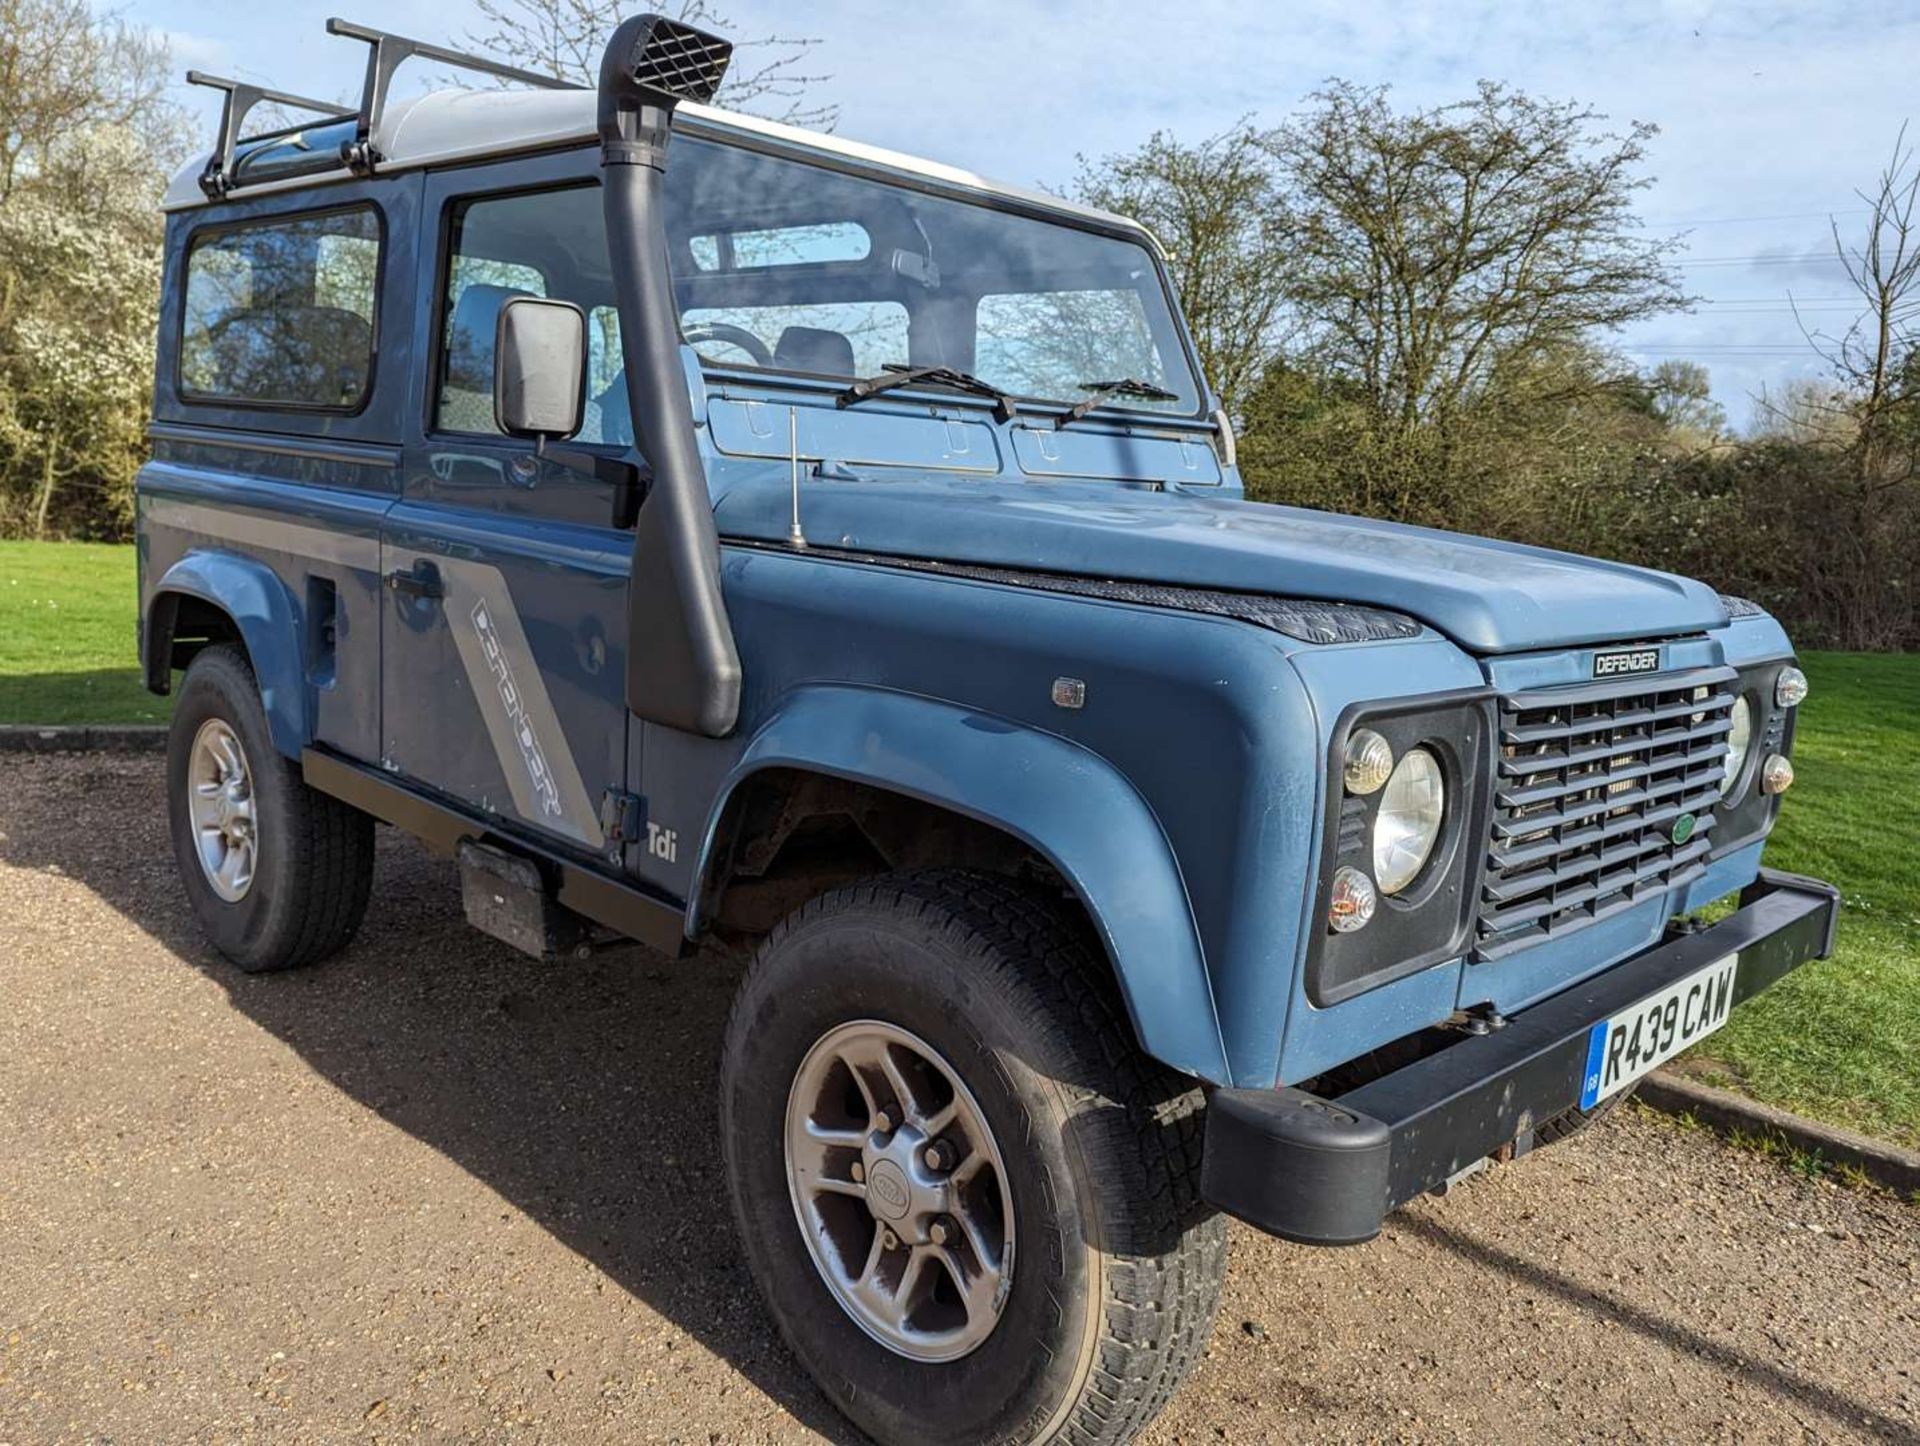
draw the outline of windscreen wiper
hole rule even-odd
[[[1114,395],[1154,401],[1179,401],[1179,395],[1165,388],[1134,378],[1121,378],[1112,380],[1080,382],[1076,385],[1090,394],[1055,421],[1055,429],[1060,430],[1084,418]]]
[[[909,386],[942,386],[994,400],[996,419],[1004,424],[1014,419],[1017,410],[1010,396],[972,374],[940,365],[913,367],[898,363],[886,363],[882,374],[857,381],[836,396],[837,406],[845,408],[896,389]]]

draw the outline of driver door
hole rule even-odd
[[[535,456],[533,444],[500,435],[492,408],[494,326],[502,303],[514,295],[557,296],[584,308],[592,337],[586,425],[575,443],[621,456],[632,448],[624,402],[609,410],[608,392],[624,394],[599,190],[590,159],[565,155],[428,176],[423,216],[441,226],[445,244],[423,257],[420,355],[432,358],[416,391],[416,433],[407,440],[403,498],[386,516],[381,559],[388,597],[383,626],[384,762],[394,772],[561,847],[619,860],[601,819],[607,794],[629,788],[628,723],[624,694],[630,532],[614,527],[610,486]]]

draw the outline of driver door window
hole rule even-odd
[[[551,297],[579,304],[589,315],[588,403],[578,441],[624,445],[633,440],[620,361],[618,316],[613,303],[601,197],[598,187],[573,186],[562,190],[480,198],[459,204],[453,212],[433,425],[438,432],[498,436],[493,410],[494,336],[500,310],[507,300],[519,296]]]

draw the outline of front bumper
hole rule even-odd
[[[1207,1202],[1266,1231],[1303,1244],[1356,1244],[1377,1234],[1387,1213],[1576,1105],[1581,1096],[1590,1027],[1716,960],[1738,953],[1736,1005],[1807,961],[1831,954],[1839,891],[1821,881],[1765,870],[1742,894],[1737,912],[1708,927],[1670,935],[1664,942],[1512,1018],[1504,1028],[1447,1047],[1338,1097],[1325,1098],[1294,1089],[1214,1091],[1209,1102],[1201,1190]]]

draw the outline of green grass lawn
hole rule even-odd
[[[1742,1008],[1695,1067],[1771,1103],[1920,1146],[1920,866],[1906,850],[1920,779],[1920,656],[1812,654],[1803,659],[1813,686],[1801,720],[1796,751],[1797,777],[1766,858],[1774,866],[1840,883],[1847,905],[1835,959],[1806,967]],[[127,545],[0,543],[0,723],[163,722],[168,702],[143,692],[137,680],[134,629],[136,599],[134,553]]]
[[[167,718],[168,700],[148,694],[139,683],[135,633],[137,605],[135,549],[127,545],[0,541],[0,723],[158,723]]]
[[[1920,863],[1908,850],[1920,776],[1920,655],[1810,654],[1802,660],[1812,684],[1798,727],[1794,758],[1796,778],[1765,856],[1770,866],[1820,877],[1841,886],[1845,905],[1835,958],[1805,967],[1738,1009],[1726,1029],[1702,1048],[1705,1078],[1737,1087],[1761,1100],[1913,1145],[1920,1145]]]

